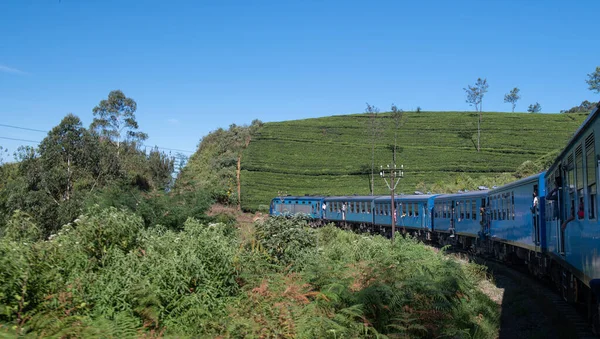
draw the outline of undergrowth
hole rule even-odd
[[[204,224],[189,218],[178,231],[158,225],[146,227],[142,218],[125,210],[96,206],[48,239],[39,240],[35,224],[24,214],[16,213],[9,224],[14,226],[0,240],[0,337],[52,337],[63,338],[86,337],[121,338],[147,337],[294,338],[422,338],[489,338],[497,335],[499,320],[498,307],[475,287],[485,276],[478,265],[460,263],[428,248],[411,238],[398,238],[395,244],[380,236],[358,235],[329,226],[318,229],[311,228],[301,219],[270,218],[256,224],[252,236],[240,237],[225,224]]]

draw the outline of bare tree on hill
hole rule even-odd
[[[480,129],[482,114],[482,101],[484,96],[488,89],[487,79],[478,78],[474,86],[468,86],[468,88],[462,88],[466,91],[467,97],[466,102],[475,107],[475,111],[479,113],[478,119],[477,136],[477,151],[480,152]]]
[[[381,127],[378,119],[379,109],[376,107],[366,103],[367,107],[366,106],[365,112],[368,116],[368,131],[371,143],[372,149],[371,174],[370,179],[371,183],[370,188],[370,194],[374,196],[374,181],[375,159],[375,147],[377,136],[380,132]]]

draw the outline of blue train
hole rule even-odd
[[[595,138],[600,132],[600,109],[595,107],[547,171],[493,189],[454,194],[433,194],[398,195],[393,198],[397,215],[392,216],[392,196],[286,196],[273,198],[269,213],[274,216],[305,214],[317,224],[334,223],[340,226],[360,231],[368,231],[390,236],[393,221],[398,230],[444,245],[458,246],[476,253],[507,261],[526,264],[532,274],[552,280],[567,301],[586,305],[590,319],[597,333],[600,329],[600,222],[598,214],[598,169],[600,165],[600,138]]]

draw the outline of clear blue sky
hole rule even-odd
[[[510,105],[503,103],[503,95],[517,85],[523,94],[516,111],[525,111],[529,104],[540,102],[544,112],[555,112],[577,105],[584,100],[599,100],[600,96],[588,90],[584,80],[600,63],[600,49],[596,13],[600,13],[600,1],[537,1],[531,0],[421,1],[221,1],[0,0],[0,123],[49,131],[70,111],[79,116],[87,127],[92,120],[92,108],[113,89],[120,89],[138,102],[137,117],[142,130],[151,136],[146,144],[194,151],[201,137],[220,127],[251,122],[256,118],[267,122],[362,112],[366,101],[386,111],[392,102],[406,110],[470,110],[462,89],[480,77],[486,77],[490,86],[483,103],[483,111],[510,111]],[[46,134],[0,127],[0,137],[41,140]],[[12,152],[21,142],[0,139],[0,144]]]

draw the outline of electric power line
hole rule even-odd
[[[0,136],[0,139],[4,139],[16,141],[28,142],[35,143],[41,143],[38,141],[28,140],[15,138],[5,137]]]
[[[158,149],[171,151],[189,153],[194,153],[194,151],[190,151],[186,150],[169,148],[156,146],[152,146],[141,144],[140,146],[147,148],[158,148]],[[24,130],[33,131],[37,132],[48,133],[48,131],[41,130],[24,127],[9,125],[4,124],[0,124],[0,127],[5,127]],[[0,139],[4,139],[9,140],[26,142],[35,143],[40,143],[40,141],[37,141],[21,139],[16,138],[4,137],[0,136]]]
[[[0,124],[1,127],[5,127],[17,129],[32,131],[38,132],[47,133],[48,131],[41,130],[29,128],[16,126],[8,125],[4,124]]]

